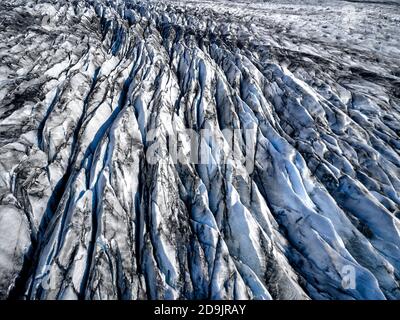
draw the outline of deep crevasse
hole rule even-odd
[[[148,2],[99,0],[95,1],[2,1],[0,8],[2,18],[0,49],[0,294],[1,298],[58,299],[400,299],[400,252],[400,156],[399,149],[400,117],[398,59],[392,55],[396,48],[389,40],[384,52],[357,43],[328,40],[297,38],[276,21],[289,14],[284,4],[236,3],[236,10],[227,2]],[[196,148],[208,157],[205,163],[192,163],[188,128],[196,132],[206,129],[212,133]],[[181,161],[175,162],[169,150],[171,136],[178,134],[182,141],[178,144]],[[343,270],[355,271],[355,288],[343,287]],[[147,162],[148,151],[168,155],[154,163]],[[240,160],[249,156],[249,146],[254,150],[252,171]],[[385,27],[391,32],[398,21],[378,5],[390,18]],[[232,150],[233,158],[221,164],[221,157]],[[332,38],[340,32],[330,26],[326,31]],[[239,135],[230,136],[225,129],[239,129]],[[398,53],[399,35],[391,34]]]

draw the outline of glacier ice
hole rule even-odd
[[[343,1],[308,0],[301,2],[287,0],[257,1],[54,0],[3,0],[0,4],[0,272],[0,299],[400,299],[400,34],[400,6],[395,3],[362,1],[344,5]]]

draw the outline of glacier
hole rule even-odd
[[[1,0],[0,11],[0,299],[130,299],[400,299],[400,5],[399,1],[279,0],[263,1],[225,0],[148,0]]]

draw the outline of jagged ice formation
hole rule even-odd
[[[400,5],[394,3],[349,3],[340,1],[272,1],[268,2],[214,1],[42,0],[37,1],[1,0],[0,11],[0,299],[386,299],[400,299]],[[203,163],[192,162],[188,128],[197,133],[206,129],[210,134],[197,147],[208,159]],[[172,160],[169,139],[179,134],[179,162]],[[163,157],[151,164],[146,156],[151,149]],[[354,275],[354,286],[343,283],[347,275]],[[237,129],[240,135],[228,135],[225,129]],[[251,158],[251,170],[239,159]],[[233,156],[226,161],[220,161],[228,152]]]

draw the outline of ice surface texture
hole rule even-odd
[[[258,2],[220,1],[108,1],[104,0],[46,1],[1,0],[0,11],[0,298],[38,299],[400,299],[400,6],[395,2],[375,3],[307,0]],[[193,163],[188,152],[189,138],[178,147],[184,161],[174,162],[169,155],[155,163],[149,163],[145,156],[150,148],[165,154],[170,136],[179,132],[185,139],[187,127],[197,133],[206,128],[212,133],[201,147],[210,160],[206,163]],[[234,158],[246,157],[250,140],[255,151],[253,171],[239,161],[220,162],[221,150],[234,149]],[[223,129],[239,129],[244,134],[230,138]],[[248,141],[244,131],[253,127],[255,135]]]

